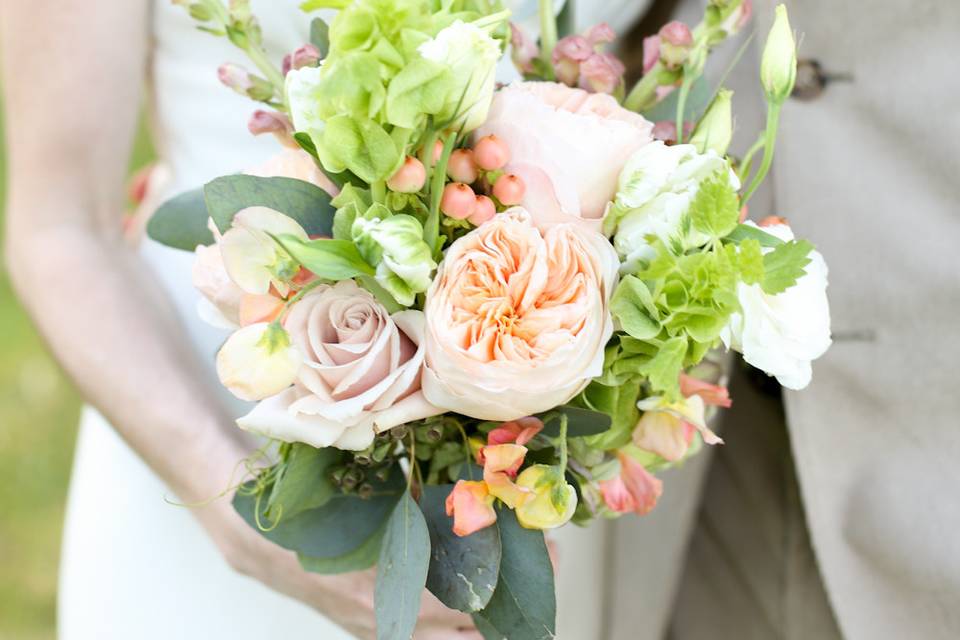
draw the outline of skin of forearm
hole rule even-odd
[[[168,301],[146,266],[119,238],[108,238],[84,225],[70,224],[34,231],[19,229],[19,224],[11,222],[7,255],[13,281],[21,298],[55,355],[87,400],[103,412],[126,441],[161,476],[182,501],[203,501],[225,490],[233,467],[246,453],[223,410],[212,399],[210,384],[198,376],[198,363]]]

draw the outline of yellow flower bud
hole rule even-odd
[[[216,360],[217,372],[221,382],[236,396],[243,400],[258,401],[279,393],[294,383],[302,361],[301,353],[291,343],[289,335],[278,323],[258,323],[243,328],[231,335],[218,353]]]
[[[574,487],[566,483],[562,471],[557,467],[538,464],[525,469],[518,477],[516,483],[520,488],[532,491],[516,507],[515,511],[519,522],[524,527],[530,529],[553,529],[567,523],[573,515],[577,505],[577,497]]]
[[[770,30],[761,61],[761,82],[768,100],[773,103],[780,104],[789,96],[793,89],[797,70],[796,45],[785,6],[781,4],[776,9],[774,24]]]

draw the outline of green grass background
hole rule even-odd
[[[55,636],[56,591],[60,541],[80,400],[49,354],[14,295],[5,270],[5,260],[0,260],[0,640],[52,640]],[[131,160],[131,167],[143,166],[152,156],[147,136],[142,127]],[[5,196],[6,162],[3,140],[3,117],[0,111],[0,229],[2,225]],[[121,224],[121,211],[116,223]]]

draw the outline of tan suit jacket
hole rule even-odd
[[[803,34],[801,56],[818,60],[827,73],[849,74],[849,81],[829,82],[820,95],[809,101],[791,100],[784,110],[781,140],[773,169],[776,212],[789,218],[799,233],[814,240],[830,264],[830,290],[835,345],[814,367],[814,381],[806,391],[786,395],[788,423],[814,547],[841,630],[851,640],[889,638],[960,639],[960,249],[960,72],[960,3],[953,0],[842,2],[835,0],[787,0],[793,23]]]
[[[809,73],[800,75],[806,99],[792,98],[786,103],[771,181],[751,202],[752,218],[774,213],[788,218],[798,235],[815,241],[830,266],[830,296],[835,344],[814,366],[814,381],[807,390],[786,395],[787,420],[810,534],[831,606],[843,636],[852,640],[960,639],[960,165],[960,2],[953,0],[786,0],[792,24],[800,36],[800,58],[818,62],[828,82],[819,92]],[[663,503],[648,518],[617,522],[610,570],[614,576],[608,602],[612,638],[662,638],[665,612],[676,589],[708,461],[708,456],[666,476]],[[755,0],[757,38],[732,78],[740,152],[763,126],[764,105],[757,86],[759,55],[775,2]],[[703,0],[691,0],[681,5],[679,17],[692,23],[701,15]],[[642,594],[635,587],[637,574],[649,576]],[[756,491],[747,487],[739,498],[749,500]],[[768,526],[761,515],[754,526]],[[802,633],[776,637],[811,637]],[[689,609],[676,615],[697,616]]]

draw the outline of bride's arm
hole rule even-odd
[[[141,98],[148,34],[148,0],[108,0],[94,4],[81,0],[38,0],[0,3],[0,40],[9,158],[6,257],[15,288],[58,359],[89,401],[105,414],[122,436],[184,502],[201,501],[218,494],[226,487],[235,466],[247,453],[198,370],[186,335],[156,281],[122,240],[118,215],[123,205],[123,180]],[[293,554],[272,545],[245,525],[224,498],[194,512],[233,567],[314,606],[364,638],[372,627],[372,586],[369,573],[326,578],[302,572]],[[427,607],[423,629],[433,629],[443,637],[459,637],[451,629],[465,621],[436,605]]]

